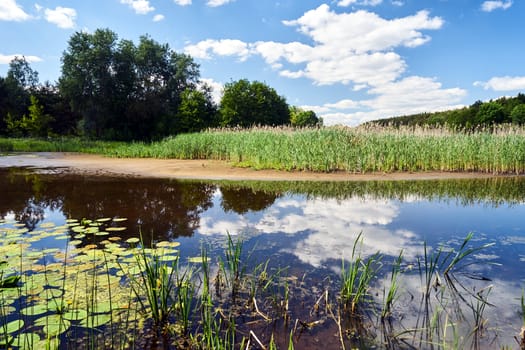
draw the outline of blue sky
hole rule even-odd
[[[373,119],[454,108],[525,91],[525,36],[523,20],[525,16],[525,0],[334,0],[330,1],[302,0],[41,0],[0,0],[0,75],[5,77],[9,61],[16,55],[23,55],[39,73],[41,81],[56,81],[60,75],[60,59],[71,35],[77,31],[91,32],[98,28],[110,28],[122,38],[137,41],[141,35],[148,34],[160,43],[168,43],[173,50],[190,54],[200,66],[201,78],[210,84],[219,98],[223,84],[243,78],[265,82],[286,98],[289,104],[313,110],[329,124],[355,125]]]

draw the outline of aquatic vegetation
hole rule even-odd
[[[470,347],[481,348],[487,331],[487,310],[493,306],[489,299],[493,287],[480,277],[476,286],[467,284],[462,276],[474,277],[465,273],[475,261],[474,253],[490,248],[491,244],[472,245],[472,233],[456,246],[440,247],[433,250],[425,244],[423,254],[417,260],[419,269],[412,270],[406,268],[402,250],[392,262],[386,262],[380,252],[366,258],[361,255],[362,233],[355,239],[350,259],[342,263],[340,276],[330,275],[316,284],[322,290],[314,289],[304,274],[301,278],[289,274],[289,269],[274,264],[268,259],[248,265],[252,252],[246,252],[245,241],[228,235],[221,250],[217,252],[202,244],[200,256],[182,260],[178,242],[160,241],[144,242],[140,236],[123,240],[117,235],[125,231],[124,218],[70,219],[60,227],[46,221],[32,231],[14,222],[0,221],[0,271],[3,283],[0,289],[0,346],[19,348],[70,348],[71,344],[92,348],[148,348],[152,346],[193,349],[245,349],[253,346],[270,349],[301,347],[302,339],[327,332],[338,335],[330,346],[334,348],[377,347],[408,347],[445,349]],[[405,319],[397,303],[408,291],[407,285],[419,278],[421,295],[417,313],[422,316],[412,323]],[[64,243],[64,249],[38,249],[32,245],[42,239],[53,239]],[[373,328],[383,330],[379,336]],[[390,274],[382,271],[389,266]]]

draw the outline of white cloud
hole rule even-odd
[[[213,101],[217,104],[219,104],[222,98],[224,85],[222,83],[214,81],[213,79],[205,78],[201,78],[200,80],[201,84],[205,84],[212,88],[212,93],[211,93]]]
[[[407,63],[395,50],[400,47],[414,48],[429,42],[431,38],[422,31],[440,29],[444,22],[442,18],[430,16],[429,11],[420,11],[410,16],[391,19],[385,19],[374,13],[363,10],[345,13],[335,13],[328,5],[324,4],[316,8],[306,12],[299,19],[283,21],[284,25],[294,27],[312,42],[308,44],[297,41],[285,43],[270,41],[263,41],[248,43],[238,40],[206,40],[186,47],[186,52],[197,58],[210,59],[213,55],[226,56],[236,56],[242,61],[253,55],[260,55],[269,66],[278,71],[279,75],[292,79],[308,79],[317,85],[327,85],[340,84],[351,85],[353,91],[366,91],[370,98],[359,101],[347,99],[309,108],[323,118],[326,124],[344,124],[355,125],[369,120],[415,113],[437,111],[459,106],[459,102],[466,94],[465,90],[457,88],[444,89],[435,79],[415,76],[402,77],[407,70]],[[360,3],[364,5],[365,1],[341,2],[341,4]]]
[[[185,52],[191,56],[196,58],[207,59],[211,58],[210,53],[221,56],[237,56],[242,61],[246,60],[250,54],[250,45],[239,40],[226,39],[218,40],[207,39],[209,40],[202,41],[194,45],[185,46]]]
[[[513,3],[512,0],[503,1],[499,0],[495,1],[485,1],[481,6],[482,11],[489,12],[491,12],[498,9],[502,9],[505,10],[511,7]]]
[[[2,0],[0,3],[0,20],[7,21],[23,21],[28,20],[32,17],[24,11],[21,6],[17,4],[15,0]]]
[[[353,5],[372,6],[376,6],[382,3],[382,0],[342,0],[337,3],[338,6],[343,7]]]
[[[504,76],[502,77],[495,77],[491,78],[488,82],[482,82],[478,81],[473,84],[476,86],[480,86],[487,90],[491,89],[495,91],[507,91],[520,90],[525,89],[525,76],[519,77]]]
[[[149,1],[147,0],[120,0],[121,3],[129,6],[138,14],[144,15],[155,10],[155,8],[151,6]]]
[[[9,55],[5,55],[0,53],[0,64],[8,64],[14,59],[17,57],[24,57],[25,59],[28,63],[37,62],[41,62],[42,60],[40,57],[36,56],[17,54]]]
[[[357,108],[361,105],[360,104],[359,102],[348,99],[344,99],[339,101],[335,103],[327,104],[325,104],[325,107],[332,109],[352,109]]]
[[[299,31],[308,36],[316,42],[318,49],[330,49],[341,55],[347,55],[353,52],[360,53],[372,51],[386,51],[398,46],[415,47],[421,45],[431,39],[423,35],[419,30],[434,30],[442,27],[444,21],[439,17],[429,17],[428,11],[420,11],[412,16],[389,20],[381,18],[377,14],[362,10],[350,13],[336,13],[330,10],[328,5],[324,4],[313,10],[307,12],[297,20],[283,21],[285,25],[299,27]]]
[[[339,124],[356,125],[367,121],[389,117],[444,110],[463,107],[459,103],[466,94],[465,90],[457,88],[443,89],[440,83],[434,79],[415,76],[410,76],[395,82],[391,82],[371,88],[368,92],[373,98],[356,101],[345,99],[338,102],[323,104],[324,112],[318,114],[327,125]],[[361,108],[362,110],[355,112],[342,112],[342,110],[351,110]]]
[[[208,0],[207,5],[207,6],[214,7],[218,7],[229,3],[234,1],[236,0]]]
[[[404,1],[397,0],[393,0],[391,1],[392,5],[399,6],[404,6]]]
[[[192,0],[174,0],[174,1],[177,5],[184,6],[190,5],[192,4]]]
[[[159,22],[164,20],[165,18],[165,16],[161,14],[158,14],[154,16],[153,19],[154,22]]]
[[[66,8],[58,6],[54,10],[50,9],[45,9],[44,14],[47,21],[51,23],[55,24],[60,28],[67,29],[75,27],[75,21],[77,14],[75,9],[70,8]]]

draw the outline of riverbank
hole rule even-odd
[[[375,173],[358,174],[345,172],[338,172],[326,173],[322,172],[300,171],[257,170],[250,168],[236,167],[226,161],[210,160],[190,160],[139,158],[110,158],[99,155],[76,153],[46,152],[33,152],[29,153],[10,153],[0,157],[0,167],[29,167],[41,171],[59,173],[65,173],[70,172],[91,175],[107,175],[141,177],[192,179],[223,180],[255,180],[278,181],[361,181],[384,180],[426,180],[446,178],[454,179],[469,178],[493,177],[493,174],[474,172],[409,172]]]

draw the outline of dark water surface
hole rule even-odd
[[[203,244],[222,252],[227,234],[244,239],[246,252],[250,254],[249,262],[263,262],[270,257],[273,268],[287,268],[286,273],[305,280],[314,300],[339,277],[342,259],[350,259],[356,238],[361,233],[364,241],[360,250],[362,257],[368,257],[379,251],[383,256],[384,274],[388,275],[391,261],[403,251],[403,281],[394,316],[400,331],[415,328],[420,311],[421,276],[417,271],[424,256],[424,242],[428,253],[437,252],[440,247],[457,249],[470,231],[474,234],[469,246],[494,245],[473,254],[462,268],[459,294],[491,287],[487,300],[494,306],[487,306],[485,331],[481,337],[484,348],[519,347],[515,339],[522,325],[520,300],[525,283],[525,178],[516,177],[470,180],[324,183],[288,182],[209,182],[55,174],[40,174],[19,168],[0,168],[0,219],[21,223],[31,230],[46,222],[62,225],[69,219],[113,217],[127,218],[127,229],[119,234],[124,239],[137,236],[141,231],[145,241],[175,240],[181,242],[180,252],[183,257],[198,256]],[[339,345],[332,328],[308,330],[310,337],[297,338],[298,348],[315,348],[328,336],[334,349]],[[57,247],[64,250],[64,242],[50,239],[38,242],[42,249]],[[385,281],[389,278],[382,278],[375,283],[376,296],[380,304]],[[440,304],[444,310],[456,301],[448,300]],[[278,339],[288,339],[289,328]],[[475,347],[471,340],[465,340],[466,347]],[[470,338],[467,330],[460,339]],[[462,330],[452,326],[450,332]]]

